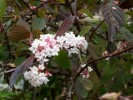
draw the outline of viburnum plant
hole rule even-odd
[[[114,97],[113,100],[120,100],[133,98],[132,93],[133,95],[133,62],[133,16],[132,9],[133,5],[132,0],[0,0],[0,88],[0,99],[4,100],[8,99],[13,100],[25,99],[23,100],[89,100],[106,99]],[[122,95],[128,96],[124,98]],[[8,90],[7,87],[11,87]]]
[[[84,37],[77,35],[79,36],[74,36],[76,35],[72,32],[68,32],[70,33],[64,33],[66,34],[62,36],[54,37],[56,36],[51,34],[41,35],[39,39],[35,39],[31,44],[31,47],[29,49],[34,55],[34,56],[37,60],[39,64],[40,65],[38,65],[31,67],[30,68],[28,72],[27,70],[24,74],[25,79],[28,80],[31,85],[35,87],[42,85],[44,83],[45,85],[49,81],[48,78],[48,77],[52,76],[52,74],[48,72],[45,68],[46,67],[48,62],[51,57],[58,56],[60,51],[63,50],[65,50],[68,54],[69,57],[72,57],[74,53],[78,55],[80,52],[84,52],[85,53],[88,46],[88,44]],[[89,73],[87,73],[92,71],[91,67],[88,67],[88,69],[85,69],[81,74],[83,78],[89,78]],[[85,67],[85,63],[84,65],[81,65],[81,67]]]

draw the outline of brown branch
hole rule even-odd
[[[73,80],[75,81],[76,79],[84,69],[85,69],[91,64],[97,61],[108,58],[109,57],[115,56],[123,53],[132,49],[133,49],[133,45],[132,47],[130,47],[121,51],[112,53],[108,55],[95,59],[87,63],[85,67],[79,70],[75,76],[74,76]]]
[[[31,9],[29,5],[26,3],[24,4],[31,10],[26,13],[27,14],[21,15],[21,17],[25,17],[27,15],[31,12],[32,12],[36,15],[38,16],[36,13],[37,10],[43,6],[46,2],[41,3],[43,4],[39,4],[41,5],[35,8],[36,9]],[[24,2],[25,2],[26,1],[24,1]],[[23,1],[23,0],[22,0],[22,1]]]
[[[45,69],[51,73],[51,74],[56,75],[61,75],[70,76],[71,75],[69,70],[57,69],[53,69],[47,68]],[[13,70],[14,72],[16,68],[12,68],[14,69],[7,70],[0,73],[0,75],[1,75],[13,72]],[[10,65],[0,64],[0,66],[5,66],[3,67],[8,66]]]
[[[104,20],[100,22],[98,26],[94,29],[93,29],[89,38],[89,42],[90,42],[94,34],[98,28],[102,25],[105,20],[104,18]]]
[[[30,11],[38,17],[39,17],[37,13],[36,14],[35,10],[38,10],[40,7],[39,8],[31,9],[30,5],[28,4],[30,3],[28,3],[23,0],[22,1],[30,10]],[[42,5],[41,4],[41,6],[42,6]]]
[[[76,82],[72,81],[72,84],[69,89],[67,99],[65,100],[71,100],[72,96],[72,94],[75,83]]]

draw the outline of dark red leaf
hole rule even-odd
[[[29,58],[25,60],[22,64],[18,66],[14,72],[12,74],[10,79],[10,83],[9,84],[11,88],[15,83],[15,82],[19,76],[25,72],[33,63],[33,58],[35,57],[31,56]]]
[[[71,16],[67,18],[66,18],[62,24],[59,28],[56,34],[55,39],[58,35],[59,36],[63,35],[66,31],[70,29],[71,25],[74,23],[75,17],[76,16]]]

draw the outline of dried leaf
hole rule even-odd
[[[104,94],[104,95],[100,97],[100,100],[118,100],[118,98],[120,95],[120,93],[108,93]]]
[[[66,18],[62,24],[59,28],[56,34],[55,38],[58,36],[60,36],[64,34],[68,29],[69,31],[69,29],[74,22],[75,18],[75,16],[71,16],[67,18]]]
[[[25,60],[22,64],[18,66],[14,72],[12,74],[10,78],[10,83],[9,84],[11,88],[15,83],[15,82],[19,76],[25,72],[33,63],[33,56],[30,56],[29,58]]]
[[[20,41],[26,39],[30,37],[30,33],[27,28],[24,28],[26,27],[19,24],[15,24],[17,25],[12,26],[8,33],[7,34],[8,38],[13,41]]]

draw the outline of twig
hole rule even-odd
[[[87,63],[85,67],[80,70],[79,69],[79,73],[78,71],[77,73],[74,77],[74,82],[76,79],[84,69],[86,69],[90,64],[103,59],[110,57],[115,56],[130,50],[133,49],[133,45],[132,47],[130,47],[124,50],[118,52],[112,53],[108,55],[95,59]]]
[[[21,17],[25,17],[27,15],[31,12],[33,12],[36,16],[35,11],[37,10],[43,6],[46,2],[41,3],[43,4],[39,4],[41,5],[35,8],[36,9],[31,9],[29,6],[29,4],[28,6],[26,2],[27,7],[31,10],[26,13],[27,14],[21,15]]]
[[[5,71],[1,72],[0,75],[6,74],[14,71],[16,68],[13,69],[12,69]]]
[[[122,44],[114,53],[117,53],[119,51],[125,46],[129,43],[133,43],[133,42],[128,41],[123,43]]]
[[[39,17],[37,13],[36,14],[35,9],[31,9],[30,5],[28,4],[30,3],[27,3],[23,0],[22,1],[30,10],[32,12],[38,17]]]
[[[104,20],[100,22],[98,26],[93,30],[92,30],[91,34],[89,38],[89,42],[90,42],[94,34],[98,28],[102,25],[105,20],[104,18]]]
[[[72,81],[72,86],[71,84],[70,88],[68,92],[68,95],[66,100],[71,100],[72,96],[71,98],[73,90],[75,83],[75,81]]]

